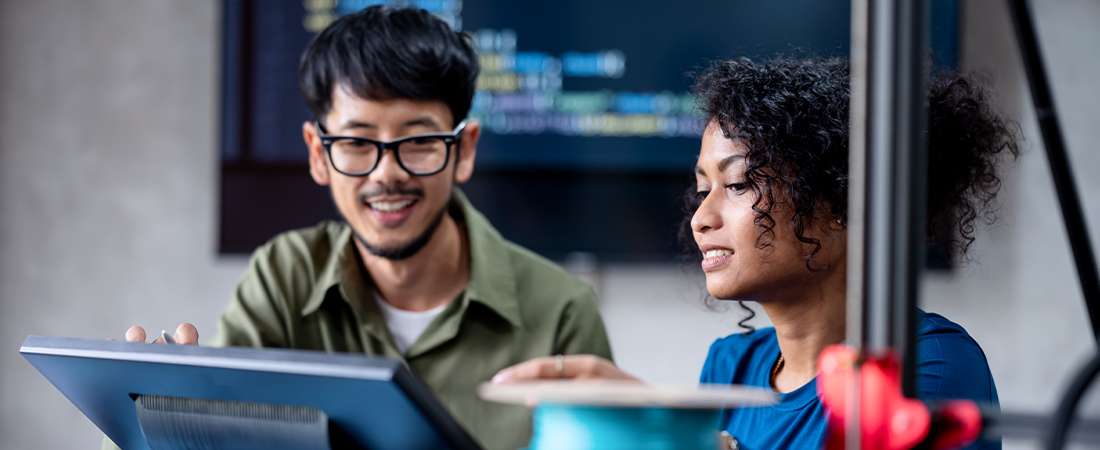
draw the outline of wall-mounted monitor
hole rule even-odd
[[[503,0],[225,0],[220,252],[249,252],[279,232],[339,216],[326,188],[315,186],[306,170],[307,152],[301,136],[301,123],[311,118],[297,87],[298,58],[313,35],[334,19],[375,4],[420,7],[444,19],[456,29],[468,33],[480,57],[481,73],[471,116],[483,124],[474,177],[463,189],[472,201],[506,237],[552,259],[583,251],[603,260],[649,261],[674,259],[679,253],[675,234],[683,215],[679,200],[689,185],[702,127],[694,115],[690,76],[714,59],[743,56],[765,58],[784,53],[847,56],[849,43],[850,0],[700,0],[679,2],[610,0],[507,1]],[[933,0],[933,60],[942,65],[955,66],[959,4],[954,0]]]

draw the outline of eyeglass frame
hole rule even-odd
[[[398,165],[409,174],[415,176],[429,176],[434,175],[444,170],[448,164],[452,145],[457,145],[456,155],[460,154],[461,148],[461,134],[467,124],[468,120],[461,121],[450,134],[446,133],[434,133],[409,136],[387,142],[379,141],[373,139],[354,136],[336,136],[328,135],[319,121],[315,120],[314,123],[318,131],[319,137],[328,157],[331,166],[339,173],[347,176],[358,177],[367,176],[376,169],[381,161],[386,149],[392,150]],[[399,145],[407,141],[424,138],[441,138],[446,146],[446,153],[442,166],[433,172],[418,173],[414,172],[405,166],[399,154]],[[345,172],[337,167],[331,155],[331,145],[337,140],[347,139],[374,144],[378,151],[375,163],[369,170],[358,174]]]

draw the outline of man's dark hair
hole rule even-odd
[[[374,100],[407,99],[422,101],[441,101],[448,106],[456,124],[467,117],[472,102],[479,68],[477,56],[466,38],[426,11],[412,8],[399,9],[378,5],[340,18],[316,35],[303,54],[299,69],[299,85],[308,106],[319,122],[331,110],[333,89],[338,84],[360,98]]]
[[[848,175],[849,62],[842,58],[779,58],[762,64],[743,58],[716,62],[698,77],[694,88],[706,121],[716,121],[726,137],[746,146],[746,178],[756,196],[754,221],[761,230],[756,245],[764,249],[773,241],[776,222],[771,213],[777,199],[783,199],[793,213],[790,219],[795,239],[810,246],[805,265],[813,271],[812,259],[821,247],[817,240],[805,235],[816,219],[847,221]],[[975,238],[975,221],[996,221],[996,197],[1000,187],[999,168],[1003,160],[1019,156],[1018,125],[1006,119],[993,107],[988,91],[972,77],[952,72],[937,72],[930,77],[928,103],[928,194],[926,234],[948,260],[963,256]],[[693,185],[686,197],[685,218],[681,226],[681,238],[694,260],[699,254],[692,237],[689,221],[701,202]]]

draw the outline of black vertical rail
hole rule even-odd
[[[894,277],[893,345],[900,352],[902,367],[901,379],[903,395],[916,398],[916,359],[917,307],[922,270],[925,265],[928,155],[926,130],[928,119],[927,111],[931,8],[929,0],[907,0],[898,3],[898,35],[896,64],[898,69],[896,133],[896,144],[900,154],[896,156],[896,173],[905,174],[897,180],[895,220],[899,225],[895,229],[895,243],[906,250],[895,257]]]
[[[1095,340],[1100,344],[1100,278],[1086,224],[1070,166],[1047,77],[1043,63],[1030,11],[1026,0],[1010,0],[1009,4],[1037,117],[1065,225]]]
[[[854,0],[851,36],[851,78],[848,210],[849,214],[848,339],[849,345],[857,345],[861,355],[881,357],[891,350],[900,351],[902,358],[902,388],[905,395],[914,396],[916,302],[924,256],[927,155],[925,132],[927,87],[927,33],[931,12],[927,0]],[[849,402],[846,449],[860,449],[858,379]]]
[[[865,158],[861,173],[850,175],[866,177],[866,183],[862,195],[865,203],[863,263],[862,267],[864,292],[861,344],[868,354],[879,356],[890,348],[901,353],[903,364],[903,392],[913,396],[915,324],[916,307],[925,240],[925,214],[927,155],[925,130],[927,89],[927,34],[930,11],[927,0],[875,0],[870,2],[866,58],[866,103],[865,148],[851,148],[854,153],[862,152]]]
[[[849,126],[848,227],[848,267],[846,289],[847,298],[846,331],[848,345],[854,350],[863,353],[868,331],[865,326],[866,307],[868,300],[865,277],[867,276],[866,245],[868,234],[866,226],[867,194],[867,159],[869,76],[868,55],[870,51],[870,10],[872,0],[852,0]],[[860,450],[861,421],[860,408],[861,399],[859,394],[860,376],[858,361],[847,386],[845,436],[845,450]]]
[[[848,185],[848,342],[864,356],[881,356],[894,349],[902,354],[902,388],[905,395],[914,396],[916,303],[924,255],[927,154],[925,133],[927,86],[927,33],[931,12],[927,0],[852,0],[851,9],[851,82]],[[849,389],[845,448],[850,450],[860,449],[859,368],[857,363],[855,380]]]
[[[903,392],[908,396],[915,395],[915,316],[925,237],[926,159],[927,38],[930,10],[928,0],[853,0],[850,120],[848,341],[865,356],[881,357],[893,349],[901,352],[903,367]],[[858,449],[860,445],[859,410],[857,406],[847,413],[846,448]],[[850,404],[859,405],[858,394],[854,394]],[[859,393],[858,379],[850,389]]]

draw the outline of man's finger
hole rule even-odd
[[[154,344],[165,344],[165,342],[163,338],[157,338],[150,343]]]
[[[190,323],[182,323],[177,328],[173,336],[177,343],[181,345],[198,345],[199,334],[196,327]]]
[[[128,342],[140,342],[144,343],[146,339],[146,332],[142,327],[138,326],[132,326],[126,331],[125,336],[125,340]]]

